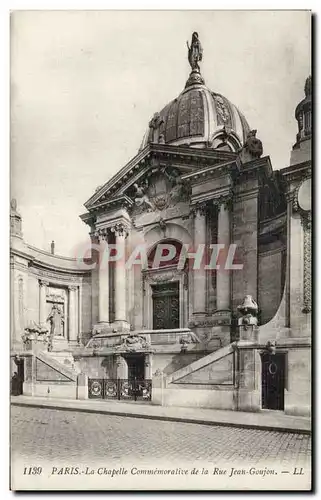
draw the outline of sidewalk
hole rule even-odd
[[[98,413],[102,414],[170,421],[201,424],[206,425],[217,425],[285,432],[311,434],[311,422],[309,418],[286,415],[281,412],[273,411],[263,411],[259,413],[241,412],[234,411],[194,408],[170,407],[154,406],[151,404],[135,402],[135,403],[130,402],[90,400],[70,400],[54,398],[51,399],[47,398],[23,396],[15,396],[11,398],[11,404],[21,406],[37,407],[69,411],[80,411],[90,413]]]

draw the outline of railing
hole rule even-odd
[[[131,400],[138,401],[136,400],[150,401],[152,394],[152,380],[121,379],[88,378],[88,397],[91,399],[102,399],[125,400]]]

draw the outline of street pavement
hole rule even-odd
[[[54,398],[23,396],[12,396],[11,401],[13,405],[22,405],[34,407],[95,413],[161,420],[211,425],[224,425],[265,430],[311,434],[311,421],[309,417],[288,415],[280,411],[263,410],[259,412],[249,412],[192,407],[182,407],[153,405],[148,402],[121,401],[94,399],[79,400]]]
[[[237,463],[244,462],[262,466],[272,462],[288,468],[291,464],[309,467],[311,455],[311,437],[305,434],[223,426],[211,426],[180,422],[171,422],[120,416],[68,411],[45,408],[36,408],[24,406],[11,406],[11,448],[13,461],[17,458],[35,462],[43,460],[72,462],[105,461],[116,463],[123,463],[134,459],[139,462],[186,462]]]

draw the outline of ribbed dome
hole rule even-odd
[[[172,145],[186,145],[201,148],[222,148],[236,151],[243,146],[250,128],[244,116],[230,101],[220,94],[211,91],[204,84],[194,84],[188,86],[177,98],[172,101],[159,112],[155,114],[143,139],[140,149],[142,149],[150,142],[166,143]]]

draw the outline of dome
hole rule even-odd
[[[213,92],[202,83],[189,83],[189,79],[184,90],[179,96],[164,107],[160,112],[155,114],[151,121],[143,139],[140,150],[144,148],[149,142],[163,143],[171,145],[184,145],[201,148],[223,149],[233,151],[237,151],[244,145],[250,128],[243,114],[223,95]]]

